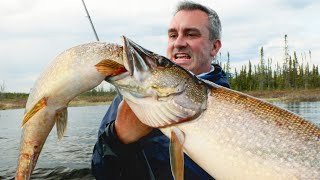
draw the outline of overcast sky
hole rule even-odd
[[[0,83],[5,83],[6,92],[29,92],[38,76],[54,57],[64,50],[79,44],[96,41],[91,28],[81,0],[0,0]],[[248,0],[194,0],[215,9],[220,17],[222,24],[222,47],[221,51],[223,62],[225,62],[227,52],[230,51],[232,68],[247,64],[249,59],[255,64],[259,59],[259,50],[263,45],[266,59],[271,57],[274,61],[283,61],[284,34],[288,34],[288,39],[290,54],[296,51],[300,60],[302,55],[306,54],[306,61],[310,61],[308,50],[311,50],[311,64],[320,64],[320,12],[320,0],[270,0],[266,1]],[[101,41],[117,43],[121,43],[120,35],[125,35],[151,51],[165,55],[167,39],[167,27],[171,19],[173,9],[178,0],[160,0],[156,1],[150,0],[85,0],[89,12]]]

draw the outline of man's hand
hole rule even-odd
[[[137,117],[126,102],[124,100],[119,104],[117,116],[115,123],[115,129],[118,137],[121,142],[125,144],[133,143],[141,138],[151,132],[152,128],[142,123]]]

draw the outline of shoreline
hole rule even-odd
[[[115,96],[116,95],[112,95],[109,94],[105,95],[82,95],[78,96],[71,101],[68,106],[69,107],[89,106],[100,105],[104,105],[111,104],[112,101]],[[26,103],[28,98],[28,94],[25,94],[11,95],[15,93],[7,93],[10,94],[8,97],[2,96],[0,96],[0,110],[17,109],[25,108]]]
[[[262,99],[269,102],[275,102],[279,101],[287,103],[294,102],[311,102],[320,101],[320,89],[293,89],[289,90],[270,90],[260,91],[256,91],[242,92],[244,93],[260,99]]]
[[[69,107],[75,107],[90,106],[105,105],[109,105],[113,102],[111,101],[107,101],[95,102],[79,101],[71,101],[68,106]],[[25,107],[25,103],[22,105],[23,104],[7,103],[5,104],[0,102],[0,110],[18,109],[24,109]]]
[[[288,103],[291,102],[309,102],[320,101],[320,89],[293,89],[291,90],[275,90],[253,91],[246,91],[242,93],[264,100],[268,102],[277,102],[279,101]],[[107,95],[105,96],[79,96],[70,102],[68,107],[90,106],[111,104],[112,100],[113,100],[114,96]],[[24,108],[27,101],[27,95],[19,97],[11,98],[4,99],[6,98],[0,98],[0,110],[15,109]]]

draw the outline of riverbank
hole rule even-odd
[[[88,106],[95,105],[110,104],[115,96],[114,92],[113,94],[97,95],[88,95],[84,94],[77,97],[75,99],[71,101],[69,105],[70,107],[79,106]],[[26,103],[28,98],[28,94],[20,93],[4,93],[0,98],[0,110],[13,109],[25,108]]]
[[[269,90],[263,91],[254,91],[244,92],[242,93],[248,94],[255,97],[263,99],[270,102],[278,101],[285,102],[311,102],[320,101],[320,89],[293,89],[291,90],[273,90],[267,91]]]
[[[286,102],[292,102],[315,101],[320,101],[320,89],[299,89],[297,90],[281,90],[259,91],[255,91],[243,92],[246,94],[271,102],[277,101]],[[110,104],[115,95],[115,93],[111,94],[103,94],[93,95],[83,94],[77,97],[72,101],[71,101],[69,106],[88,106],[93,105]],[[19,93],[7,93],[5,97],[3,93],[0,97],[0,110],[9,109],[25,108],[25,105],[29,94]]]

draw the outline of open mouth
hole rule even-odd
[[[178,53],[174,55],[174,57],[176,60],[187,59],[191,59],[190,55],[189,55],[185,53]]]
[[[173,60],[174,62],[182,66],[186,65],[192,62],[190,61],[192,60],[190,55],[187,53],[174,53]]]
[[[131,40],[123,36],[124,45],[124,49],[128,66],[127,70],[130,74],[131,75],[137,74],[139,72],[145,72],[149,71],[154,68],[157,67],[157,59],[153,57],[153,53],[152,52],[145,49],[137,44]]]

